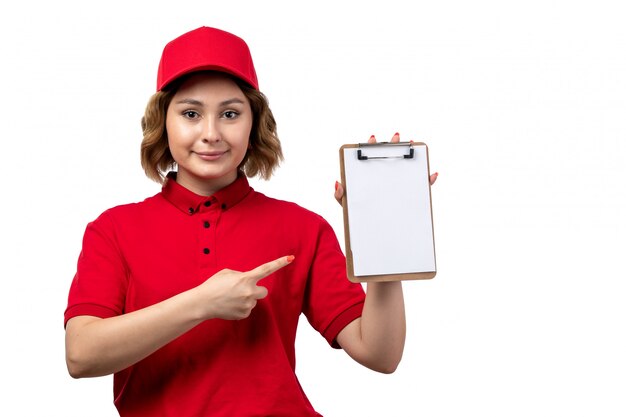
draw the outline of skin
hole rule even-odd
[[[237,84],[229,78],[216,74],[211,75],[195,75],[184,83],[174,96],[167,111],[166,122],[169,149],[178,167],[177,182],[186,188],[200,195],[210,195],[235,181],[239,165],[245,156],[249,145],[249,138],[253,120],[253,114],[248,100]]]
[[[292,262],[294,257],[286,256],[262,265],[250,271],[242,272],[225,269],[219,272],[197,287],[179,294],[161,302],[137,311],[105,319],[91,316],[77,316],[68,321],[66,329],[66,361],[70,375],[75,378],[103,376],[120,371],[138,362],[168,343],[204,321],[216,318],[231,320],[239,320],[248,317],[259,299],[265,298],[268,289],[258,285],[259,281]]]
[[[66,327],[66,361],[70,375],[76,378],[108,375],[122,370],[136,363],[204,321],[213,319],[240,320],[247,318],[259,299],[266,297],[269,291],[258,283],[264,278],[294,261],[293,256],[284,256],[249,271],[221,270],[198,286],[154,305],[127,314],[104,319],[92,316],[78,316],[69,320]],[[179,166],[177,182],[198,194],[209,195],[233,182],[237,175],[237,169],[247,150],[252,118],[249,103],[237,85],[225,76],[204,74],[189,78],[174,97],[165,119],[171,152]],[[349,324],[338,335],[337,341],[351,357],[368,368],[385,373],[393,372],[399,364],[403,351],[406,332],[403,295],[400,282],[368,284],[367,294],[362,317]],[[343,195],[343,187],[337,183],[335,196],[339,202]],[[399,141],[399,135],[395,135],[392,141]]]

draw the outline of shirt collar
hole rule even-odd
[[[162,188],[163,197],[180,210],[189,215],[191,215],[217,207],[223,210],[227,210],[234,206],[239,202],[252,190],[245,175],[240,171],[237,178],[234,182],[210,196],[204,196],[196,194],[182,186],[176,182],[176,172],[172,171],[167,174],[166,180]]]

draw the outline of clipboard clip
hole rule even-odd
[[[358,145],[357,156],[358,160],[387,159],[414,159],[414,152],[413,143],[409,142],[381,142],[379,143],[359,143]],[[371,147],[375,146],[408,146],[409,148],[408,154],[401,155],[385,156],[367,156],[362,154],[362,150],[359,148]]]

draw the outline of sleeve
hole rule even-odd
[[[105,211],[102,215],[88,225],[84,234],[82,248],[77,264],[77,270],[69,290],[68,303],[64,316],[64,324],[73,317],[83,315],[90,315],[103,318],[119,315],[123,313],[128,280],[127,268],[117,242],[114,224],[109,213]]]
[[[350,282],[347,277],[345,257],[340,247],[335,234],[330,225],[323,218],[318,233],[315,251],[310,269],[304,303],[303,311],[309,322],[328,342],[334,348],[340,348],[336,341],[337,336],[343,328],[354,320],[361,316],[365,297],[362,284]]]

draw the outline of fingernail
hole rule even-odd
[[[371,135],[370,138],[371,139],[375,139],[375,135]]]
[[[400,135],[397,131],[394,135],[395,136],[399,136]]]
[[[287,262],[290,263],[295,259],[295,256],[291,255],[290,255],[288,256],[287,257]]]
[[[339,184],[337,180],[335,183],[335,191],[337,191],[339,186]]]

